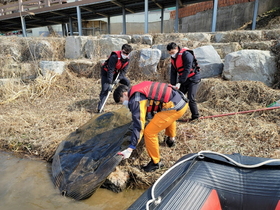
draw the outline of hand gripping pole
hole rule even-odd
[[[110,92],[109,90],[103,104],[102,105],[99,111],[99,113],[101,113],[108,99],[110,94],[112,91],[115,84],[114,85],[115,81],[117,81],[120,74],[120,72],[119,72],[116,77],[114,82],[112,86],[112,90]]]

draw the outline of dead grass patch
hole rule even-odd
[[[0,148],[28,155],[35,155],[41,159],[50,160],[60,142],[66,138],[69,134],[90,120],[93,116],[99,99],[100,81],[92,78],[79,78],[66,71],[63,75],[50,75],[44,78],[39,77],[33,83],[14,83],[0,86],[0,120],[1,124],[0,135]],[[152,183],[181,157],[186,154],[198,152],[202,150],[209,150],[226,154],[239,153],[243,155],[265,157],[279,157],[280,152],[280,109],[199,120],[192,123],[178,122],[177,137],[177,145],[173,148],[166,147],[163,143],[163,132],[160,133],[160,150],[162,158],[165,164],[165,168],[154,173],[145,173],[140,170],[140,166],[150,162],[142,140],[136,151],[134,151],[131,159],[122,162],[122,166],[126,167],[132,178],[131,187],[148,187]],[[201,115],[206,116],[225,113],[263,108],[275,101],[280,99],[280,90],[271,89],[259,82],[246,81],[232,82],[216,78],[204,80],[201,84],[197,97],[198,105]],[[105,107],[105,111],[116,109],[121,105],[116,105],[111,96]],[[137,84],[140,80],[132,80],[132,85]],[[190,113],[186,113],[184,118],[188,117]]]

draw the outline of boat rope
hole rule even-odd
[[[160,204],[161,200],[161,197],[155,198],[155,192],[154,194],[155,189],[160,181],[171,171],[178,166],[185,162],[195,158],[198,157],[199,159],[203,159],[204,158],[204,154],[213,154],[221,156],[233,163],[237,166],[243,168],[256,168],[264,165],[269,163],[278,162],[280,163],[280,159],[272,159],[261,162],[257,164],[249,165],[242,164],[235,161],[231,158],[223,154],[217,152],[209,151],[201,151],[196,154],[177,163],[168,169],[153,185],[151,189],[151,197],[153,198],[146,202],[146,210],[149,210],[149,205],[153,202],[157,203],[155,204]]]

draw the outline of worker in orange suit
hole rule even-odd
[[[132,114],[133,126],[133,130],[130,141],[129,147],[123,151],[122,151],[117,154],[123,155],[123,159],[129,158],[132,152],[136,147],[143,135],[148,154],[151,158],[151,160],[147,165],[143,167],[144,171],[149,172],[156,170],[164,166],[160,158],[159,147],[158,134],[160,131],[165,129],[165,143],[170,147],[175,146],[176,128],[176,120],[180,118],[185,113],[188,108],[188,99],[177,89],[169,84],[149,81],[145,81],[131,87],[130,90],[126,85],[121,85],[116,88],[113,94],[114,99],[116,103],[122,102],[121,103],[129,108]],[[145,126],[147,120],[147,116],[153,116],[149,123]]]

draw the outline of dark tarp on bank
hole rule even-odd
[[[122,159],[121,155],[115,155],[123,149],[122,145],[128,144],[128,140],[130,136],[131,114],[127,108],[122,108],[113,112],[109,112],[95,115],[91,120],[72,133],[63,141],[59,145],[53,158],[52,167],[52,174],[54,183],[63,195],[79,200],[88,198],[97,190],[106,179],[109,174],[113,172]]]

